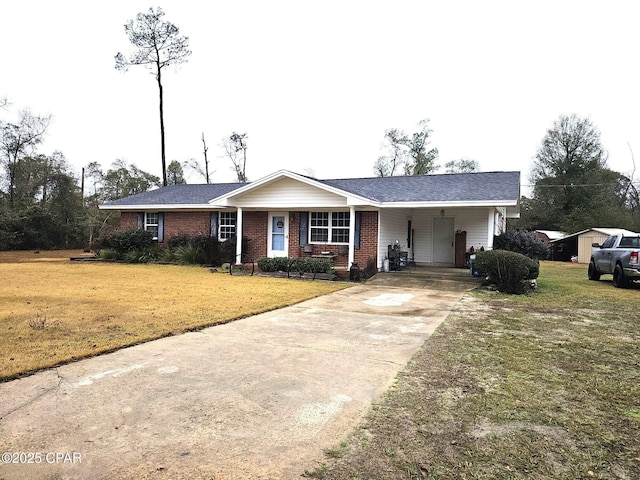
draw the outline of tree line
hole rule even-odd
[[[103,170],[96,161],[83,168],[80,177],[73,171],[62,152],[57,151],[50,154],[39,153],[38,147],[43,141],[51,116],[37,116],[28,110],[22,110],[15,122],[0,120],[0,165],[2,169],[0,177],[0,250],[25,249],[74,248],[88,248],[99,233],[118,224],[119,218],[112,213],[99,210],[98,205],[103,202],[146,191],[160,184],[159,178],[117,159],[108,170]]]

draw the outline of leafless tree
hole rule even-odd
[[[234,168],[238,182],[247,182],[248,180],[246,173],[247,149],[247,133],[238,134],[234,132],[228,137],[224,137],[222,145]]]
[[[126,71],[131,65],[142,65],[150,69],[155,76],[159,90],[159,102],[162,170],[163,174],[163,185],[167,185],[163,92],[162,77],[162,71],[166,66],[182,64],[192,52],[188,49],[189,43],[188,37],[179,35],[179,29],[171,23],[162,20],[164,13],[160,7],[155,10],[151,7],[147,13],[138,13],[135,20],[129,20],[124,27],[130,41],[136,49],[130,56],[126,58],[120,51],[115,57],[116,69]]]
[[[202,164],[193,158],[184,162],[184,166],[195,171],[198,175],[202,176],[207,184],[211,184],[211,179],[210,175],[216,171],[210,172],[209,166],[208,153],[208,148],[205,139],[203,132],[201,138],[203,145],[204,164]]]

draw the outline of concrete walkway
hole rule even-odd
[[[399,371],[448,314],[457,300],[476,284],[451,280],[435,283],[419,279],[419,275],[405,272],[375,276],[370,282],[283,309],[193,333],[166,338],[64,366],[0,385],[0,451],[25,453],[21,456],[4,454],[0,469],[0,478],[8,480],[41,478],[82,479],[144,478],[153,479],[299,479],[304,470],[312,470],[323,461],[323,449],[335,446],[357,426],[374,401],[388,388]],[[6,460],[31,463],[14,465]]]

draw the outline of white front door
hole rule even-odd
[[[450,217],[434,217],[433,228],[433,263],[438,264],[454,264],[454,244],[455,240],[454,231],[454,219]]]
[[[268,250],[268,257],[284,257],[288,256],[288,214],[285,212],[270,212],[269,215]]]

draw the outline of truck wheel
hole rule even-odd
[[[597,281],[600,280],[600,273],[598,272],[596,267],[594,261],[591,261],[588,267],[588,279],[593,281]]]
[[[628,280],[624,278],[624,273],[621,266],[618,264],[615,268],[613,274],[613,285],[618,288],[626,288],[628,285]]]

